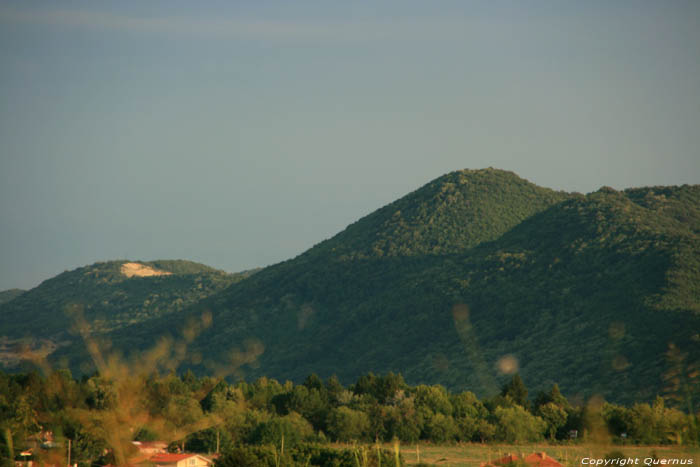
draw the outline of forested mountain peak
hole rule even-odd
[[[311,255],[330,254],[341,259],[349,259],[444,254],[463,252],[485,241],[494,240],[523,220],[571,196],[566,193],[540,187],[510,172],[491,168],[477,170],[463,170],[451,172],[432,181],[413,192],[383,207],[352,224],[339,234],[309,250]]]
[[[198,263],[182,260],[166,260],[144,261],[116,260],[96,263],[61,273],[54,277],[0,305],[4,320],[0,330],[0,335],[19,337],[36,335],[36,323],[40,323],[43,338],[65,336],[76,316],[66,314],[79,309],[93,331],[108,331],[183,309],[208,296],[248,276],[248,273],[232,274]]]

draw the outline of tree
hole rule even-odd
[[[552,402],[550,402],[538,407],[537,412],[540,417],[547,423],[547,431],[551,440],[555,439],[558,430],[565,425],[567,418],[567,413],[563,408]]]
[[[329,402],[331,405],[336,406],[341,405],[342,394],[346,391],[340,382],[336,375],[332,375],[332,376],[328,378],[325,384],[326,392],[328,396]]]
[[[453,416],[458,428],[458,438],[463,441],[469,441],[476,437],[480,420],[485,419],[488,415],[488,411],[482,403],[477,398],[472,392],[463,392],[450,397],[453,409]]]
[[[255,444],[281,446],[284,442],[284,446],[291,448],[313,435],[314,430],[309,422],[296,413],[292,413],[283,417],[274,417],[270,420],[260,424],[254,429],[249,438],[248,441]]]
[[[416,388],[415,403],[416,407],[425,407],[436,413],[441,413],[447,415],[452,415],[453,408],[446,390],[443,386],[439,385],[428,386],[424,385],[420,385]]]
[[[107,446],[105,441],[86,430],[80,423],[74,420],[66,419],[63,431],[66,438],[71,440],[71,458],[75,463],[92,465],[93,461],[99,458]]]
[[[324,392],[324,385],[322,381],[318,375],[313,373],[307,377],[303,384],[306,388],[310,390],[315,389],[320,392]]]
[[[515,406],[511,408],[499,407],[494,411],[494,417],[496,420],[496,435],[497,439],[510,443],[533,442],[542,440],[546,427],[546,423],[542,418],[535,416],[520,406]]]
[[[453,415],[456,419],[465,417],[476,418],[484,418],[489,413],[485,407],[472,392],[467,391],[452,396],[450,399],[453,410]]]
[[[513,402],[527,409],[530,403],[527,399],[528,391],[519,374],[515,374],[512,378],[510,382],[503,386],[501,393],[502,396],[510,398]]]
[[[695,414],[697,398],[700,398],[700,362],[688,359],[688,352],[682,352],[675,344],[670,343],[666,355],[668,370],[661,376],[665,383],[664,391],[666,399],[670,402],[686,409],[688,413]]]
[[[441,413],[436,413],[431,418],[426,425],[425,429],[427,437],[432,441],[439,443],[443,443],[453,441],[457,435],[458,429],[456,424],[451,416],[447,416]]]
[[[390,372],[383,376],[377,376],[370,372],[366,375],[361,376],[353,387],[353,392],[357,395],[369,394],[373,397],[381,404],[385,404],[391,401],[398,391],[406,387],[406,383],[401,375]]]
[[[554,384],[551,389],[547,392],[540,392],[537,396],[535,400],[535,407],[539,407],[548,403],[553,403],[562,409],[567,410],[571,408],[571,406],[568,401],[561,393],[559,388],[557,384]]]
[[[208,427],[208,423],[205,418],[200,406],[199,401],[186,396],[174,396],[169,401],[163,413],[167,427],[175,439],[181,440],[181,448],[184,453],[185,445],[187,435]]]
[[[358,411],[342,406],[332,410],[329,415],[327,423],[328,432],[334,440],[344,442],[366,438],[370,425],[368,416],[363,412]]]

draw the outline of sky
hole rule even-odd
[[[500,1],[209,1],[0,1],[0,289],[31,288],[61,272],[102,260],[190,259],[232,272],[271,264],[294,257],[380,207],[455,169],[492,167],[510,170],[543,187],[586,193],[605,185],[620,189],[634,186],[700,184],[700,1]]]

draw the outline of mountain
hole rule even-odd
[[[15,288],[16,289],[11,289],[3,291],[0,291],[0,305],[11,301],[17,297],[24,293],[24,290],[19,289]]]
[[[569,197],[566,193],[536,186],[513,173],[494,169],[464,170],[447,174],[350,225],[343,232],[311,249],[306,255],[328,256],[343,259],[430,255],[437,255],[464,252],[483,242],[496,239],[523,220],[540,211]]]
[[[595,394],[620,402],[650,399],[667,390],[668,376],[682,373],[700,360],[700,186],[638,188],[622,191],[605,188],[587,195],[561,193],[537,186],[509,172],[490,169],[449,173],[356,222],[343,231],[293,259],[266,268],[175,313],[116,328],[106,334],[117,350],[139,352],[149,349],[166,333],[189,349],[179,368],[251,378],[263,376],[300,381],[314,371],[323,377],[337,374],[345,384],[368,372],[401,372],[409,383],[441,383],[453,389],[465,389],[491,396],[514,371],[519,371],[532,393],[558,383],[565,394],[583,399]],[[51,356],[77,369],[86,362],[82,343],[76,342],[57,349]],[[182,336],[176,323],[202,323]]]
[[[249,273],[231,274],[197,263],[181,260],[148,261],[111,261],[98,263],[62,273],[31,290],[16,295],[14,299],[0,304],[0,315],[3,319],[0,328],[0,335],[5,337],[4,355],[12,354],[12,343],[21,343],[26,346],[47,345],[52,349],[72,343],[78,335],[76,325],[86,324],[86,331],[100,334],[178,312],[248,276]]]
[[[409,382],[441,383],[455,389],[469,389],[483,395],[495,393],[509,373],[498,368],[515,363],[532,389],[546,389],[557,381],[564,392],[586,397],[596,393],[617,401],[649,399],[664,390],[663,375],[672,370],[666,354],[672,344],[687,354],[687,361],[698,361],[698,331],[700,327],[700,246],[694,214],[700,204],[700,187],[646,189],[646,198],[666,196],[665,206],[640,203],[640,190],[622,192],[606,189],[584,196],[537,199],[543,207],[491,241],[471,240],[470,236],[444,253],[393,255],[366,254],[376,242],[358,243],[357,237],[381,238],[381,229],[393,212],[383,208],[296,259],[271,267],[199,305],[213,313],[214,328],[205,331],[192,346],[201,352],[206,348],[213,362],[225,361],[234,341],[244,350],[260,354],[255,367],[246,368],[247,377],[266,375],[299,381],[313,371],[325,376],[336,373],[346,383],[369,371],[403,373]],[[446,215],[447,226],[434,226],[435,231],[466,230],[463,224]],[[421,250],[428,242],[415,242],[415,250],[392,238],[395,252]],[[463,173],[445,176],[427,187],[448,183]],[[417,237],[408,229],[402,237],[410,242]],[[502,192],[506,187],[490,185],[490,192]],[[416,223],[415,230],[426,232],[425,223]],[[374,237],[359,227],[376,228]],[[346,242],[351,227],[359,232]],[[383,215],[383,222],[368,222]],[[511,175],[514,185],[521,181]]]

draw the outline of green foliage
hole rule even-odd
[[[374,398],[378,403],[385,404],[401,390],[406,387],[406,383],[401,375],[390,372],[383,376],[377,376],[370,372],[366,375],[361,376],[357,381],[353,387],[354,393],[358,395],[368,394]]]
[[[449,173],[431,182],[423,187],[359,220],[331,239],[318,245],[308,252],[309,256],[328,254],[343,260],[382,257],[447,254],[463,252],[483,242],[494,240],[524,219],[550,206],[567,198],[567,194],[535,186],[512,173],[491,169],[479,170],[466,170]]]
[[[530,406],[527,399],[528,391],[523,382],[519,374],[515,374],[509,383],[503,386],[501,393],[502,396],[508,398],[514,402],[514,403],[526,408]]]
[[[278,467],[275,461],[276,452],[274,447],[268,446],[248,446],[241,445],[230,448],[221,458],[215,460],[215,467]],[[283,465],[287,466],[294,465],[286,462]]]
[[[313,428],[309,422],[296,413],[292,413],[283,417],[276,417],[259,424],[252,432],[247,440],[249,443],[263,445],[270,445],[281,446],[283,442],[285,446],[290,448],[312,437],[314,433]]]
[[[486,409],[482,402],[471,392],[466,391],[461,393],[452,395],[450,398],[451,404],[455,418],[474,418],[485,417]]]
[[[343,442],[367,439],[369,433],[370,425],[369,418],[366,413],[352,409],[348,407],[339,407],[334,409],[330,412],[327,424],[328,428],[328,433],[332,439]]]
[[[415,390],[415,404],[417,408],[424,407],[435,413],[439,413],[447,415],[452,415],[453,409],[446,388],[439,385],[430,386],[420,385]]]
[[[541,441],[544,437],[544,433],[546,429],[546,423],[540,417],[534,416],[520,406],[517,405],[509,408],[501,407],[496,408],[493,414],[497,428],[496,433],[496,438],[511,444],[516,443]]]
[[[314,444],[303,444],[282,453],[273,446],[248,446],[242,445],[231,448],[219,459],[214,462],[216,467],[258,467],[262,466],[277,467],[315,466],[342,467],[377,467],[381,466],[392,467],[397,466],[393,453],[388,451],[368,448],[363,446],[350,449],[336,449]],[[403,465],[402,459],[399,465]]]
[[[454,420],[451,416],[440,413],[435,413],[426,423],[424,430],[426,438],[437,443],[444,443],[454,441],[458,434],[458,427]]]
[[[381,466],[390,467],[396,466],[396,458],[393,452],[375,447],[371,447],[361,446],[348,449],[336,449],[314,444],[303,444],[292,451],[292,456],[299,465],[322,466],[345,467],[377,467]],[[402,457],[399,457],[399,466],[404,465]]]
[[[231,342],[243,342],[251,336],[260,336],[266,350],[254,364],[244,369],[248,378],[266,374],[299,382],[312,372],[324,378],[336,373],[342,383],[357,382],[352,391],[357,395],[371,395],[379,404],[387,401],[370,375],[360,382],[356,379],[369,371],[384,372],[400,370],[410,383],[438,382],[453,390],[469,389],[481,397],[493,394],[505,381],[493,369],[504,356],[512,355],[533,392],[550,390],[552,381],[559,381],[563,389],[587,396],[595,393],[614,401],[651,400],[665,383],[659,376],[667,371],[666,352],[670,339],[686,356],[686,367],[700,359],[697,343],[692,338],[700,327],[700,316],[692,304],[700,301],[697,233],[662,209],[650,210],[629,199],[625,193],[605,190],[585,196],[571,196],[546,205],[487,242],[451,253],[420,253],[422,246],[411,254],[372,254],[377,232],[394,215],[384,208],[327,242],[292,260],[267,268],[228,289],[207,305],[217,325],[192,343],[218,361],[226,356]],[[515,177],[501,174],[464,172],[445,176],[408,197],[407,205],[425,195],[426,204],[450,182],[460,190],[481,185],[480,196],[523,186]],[[434,217],[431,229],[450,230],[447,218]],[[427,220],[419,216],[407,223],[409,230],[422,229]],[[393,252],[408,248],[409,242],[388,248]],[[114,334],[114,342],[131,339],[126,334]],[[697,399],[696,391],[679,397]],[[507,197],[496,197],[497,202],[508,204]],[[482,176],[494,184],[481,186]],[[467,311],[453,314],[456,305]],[[453,179],[464,179],[469,183],[455,184]],[[464,218],[455,225],[471,225]]]
[[[163,316],[183,310],[202,300],[251,275],[255,271],[238,274],[230,274],[200,264],[182,260],[161,260],[139,263],[172,274],[129,278],[122,273],[121,268],[125,261],[113,261],[94,264],[63,273],[44,282],[32,290],[19,294],[12,291],[3,292],[0,302],[0,313],[3,317],[0,327],[0,336],[10,336],[14,341],[25,337],[23,344],[31,347],[48,341],[53,346],[64,346],[67,340],[74,341],[79,329],[99,334],[139,324],[157,317]],[[85,349],[82,341],[78,340],[71,349],[60,349],[57,359],[76,354],[85,355]],[[13,300],[3,300],[11,295]]]
[[[565,425],[568,415],[566,411],[561,407],[552,402],[549,402],[538,407],[537,411],[537,415],[541,417],[547,424],[547,432],[550,439],[554,440],[558,430]]]
[[[603,408],[603,417],[611,433],[616,436],[621,436],[624,432],[628,439],[634,442],[642,444],[681,444],[686,443],[695,438],[693,417],[676,409],[666,407],[663,399],[658,397],[652,405],[645,403],[638,403],[629,408],[611,404],[606,404]]]
[[[568,401],[561,393],[558,384],[554,384],[550,390],[546,392],[540,392],[536,398],[534,403],[535,407],[538,407],[546,404],[551,403],[563,409],[569,409],[571,406]]]
[[[23,294],[25,291],[20,289],[11,289],[3,291],[0,291],[0,305],[11,301]]]
[[[216,427],[205,429],[191,434],[187,437],[186,444],[188,451],[192,452],[213,453],[217,452],[217,446],[220,452],[225,452],[234,447],[233,432],[223,427]]]
[[[112,457],[99,462],[117,462],[133,454],[132,440],[162,440],[177,448],[200,452],[223,452],[219,465],[376,465],[392,466],[394,454],[375,447],[359,446],[344,450],[323,446],[327,439],[348,443],[399,440],[403,443],[413,443],[421,439],[441,444],[465,441],[520,443],[537,442],[569,429],[586,430],[590,439],[595,439],[597,431],[612,434],[617,442],[622,442],[622,433],[628,433],[627,441],[644,444],[693,444],[698,441],[693,418],[677,409],[666,407],[661,397],[652,404],[638,403],[629,407],[592,401],[584,409],[566,404],[564,396],[553,388],[548,394],[560,403],[546,402],[536,406],[533,413],[512,402],[509,406],[484,404],[469,392],[454,394],[439,386],[404,386],[398,393],[381,405],[369,394],[354,397],[349,405],[335,405],[331,398],[322,397],[319,408],[328,413],[325,432],[316,429],[308,417],[293,411],[280,416],[273,404],[262,404],[284,394],[323,394],[332,386],[337,392],[347,391],[339,384],[318,384],[317,378],[307,378],[305,385],[281,384],[271,379],[260,379],[252,384],[241,382],[234,385],[208,378],[154,374],[140,379],[127,393],[115,391],[109,404],[94,404],[95,388],[102,385],[112,389],[124,383],[97,376],[74,381],[69,372],[59,370],[45,377],[34,374],[9,375],[0,372],[0,448],[6,456],[26,448],[28,441],[41,430],[51,430],[59,441],[71,440],[73,459],[86,466],[99,460],[107,448]],[[111,432],[121,430],[128,436],[124,439],[115,438]],[[123,442],[120,455],[113,448]],[[136,418],[131,420],[128,413],[134,409]],[[203,393],[211,401],[203,405]]]
[[[63,334],[68,322],[58,311],[68,303],[82,303],[92,328],[105,330],[116,351],[138,351],[147,347],[165,332],[173,334],[210,312],[212,324],[187,346],[199,359],[182,363],[199,375],[231,363],[231,355],[244,356],[235,361],[236,373],[250,380],[264,375],[297,382],[316,372],[304,389],[293,393],[281,387],[259,392],[250,404],[260,411],[299,412],[321,430],[329,415],[321,408],[328,402],[356,409],[359,404],[398,407],[401,382],[357,379],[369,373],[401,372],[410,384],[437,383],[453,391],[471,390],[480,397],[493,396],[515,370],[527,381],[531,393],[549,390],[555,380],[567,394],[596,395],[615,402],[651,401],[659,393],[684,411],[695,411],[700,395],[696,369],[700,360],[700,208],[700,186],[638,188],[620,192],[607,188],[584,196],[544,190],[508,172],[491,169],[450,173],[356,222],[339,234],[295,258],[264,269],[241,280],[206,270],[191,274],[124,279],[119,273],[119,262],[105,263],[63,274],[1,306],[4,319],[0,333],[15,338],[40,332]],[[435,412],[454,417],[461,435],[488,439],[490,427],[478,417],[455,414],[420,403],[409,410],[372,409],[369,436],[390,436],[399,420],[413,420],[422,429]],[[69,344],[54,351],[54,362],[65,356],[76,371],[88,359],[82,346]],[[349,393],[321,389],[318,381],[336,374],[340,383],[359,382]],[[567,420],[557,433],[576,423],[568,406],[552,399],[548,401],[567,412]],[[154,262],[154,267],[191,273],[186,265]],[[241,350],[251,338],[256,338],[258,353]],[[505,358],[516,365],[504,372],[500,364]],[[495,404],[508,408],[508,401],[494,399]],[[102,311],[109,319],[95,320]],[[558,423],[552,410],[550,425]],[[671,342],[678,352],[669,355]]]
[[[302,444],[281,454],[271,446],[238,446],[226,452],[222,458],[217,460],[215,465],[223,467],[234,466],[260,466],[279,467],[284,466],[293,467],[300,466],[347,467],[377,467],[381,466],[392,467],[396,466],[396,461],[393,453],[383,450],[372,449],[362,446],[350,449],[336,449],[313,444]],[[399,459],[399,465],[403,465],[403,460]]]

